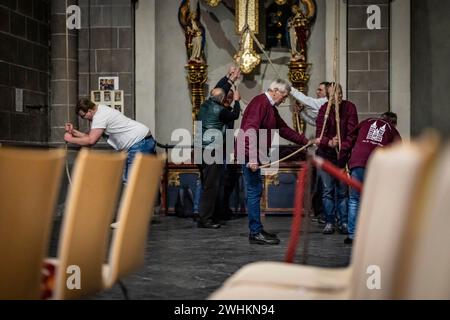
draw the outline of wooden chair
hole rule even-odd
[[[402,253],[402,264],[397,278],[398,284],[395,298],[402,299],[450,299],[450,233],[448,229],[450,225],[450,216],[449,212],[450,204],[450,146],[449,144],[439,159],[438,166],[431,179],[426,183],[428,191],[427,198],[423,206],[419,207],[412,218],[411,233],[403,240],[410,245]]]
[[[137,154],[132,166],[130,174],[130,178],[121,200],[118,217],[113,234],[113,239],[108,264],[104,265],[103,274],[103,285],[105,289],[110,288],[120,279],[144,265],[145,251],[149,226],[153,212],[155,200],[158,193],[165,158],[149,155]],[[119,283],[127,299],[128,297],[125,286],[120,281]]]
[[[0,253],[1,260],[0,267],[0,299],[39,299],[41,278],[42,262],[47,253],[50,231],[63,170],[64,161],[66,154],[64,150],[40,150],[18,149],[4,147],[0,149]]]
[[[102,267],[106,258],[109,228],[117,201],[126,153],[91,151],[83,148],[79,153],[75,163],[71,186],[68,194],[59,243],[57,259],[48,259],[47,263],[53,264],[56,269],[55,282],[52,299],[76,299],[99,292],[103,289],[102,276]],[[80,288],[76,287],[76,279],[77,271],[80,271]],[[74,287],[68,286],[71,282]]]
[[[438,147],[438,140],[434,136],[415,143],[407,143],[376,151],[368,164],[357,229],[350,267],[334,269],[272,262],[257,262],[244,267],[226,281],[221,289],[212,294],[211,299],[380,299],[391,299],[395,291],[393,285],[399,262],[398,257],[404,244],[402,240],[408,229],[408,219],[423,190],[423,182],[432,166]],[[371,265],[381,267],[383,283],[380,290],[368,290],[367,285],[367,268]]]

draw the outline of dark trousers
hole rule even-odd
[[[218,202],[219,194],[221,187],[222,183],[223,171],[224,167],[223,164],[202,164],[201,167],[202,191],[201,195],[199,211],[199,222],[204,223],[211,222],[218,219],[218,213],[216,209],[216,203]]]
[[[239,175],[237,169],[235,166],[228,164],[225,171],[224,176],[224,181],[223,186],[224,184],[223,201],[220,202],[223,204],[221,210],[222,210],[222,214],[224,218],[231,218],[230,200],[232,194],[238,183]]]

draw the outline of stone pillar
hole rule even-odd
[[[77,46],[78,30],[67,30],[66,25],[66,0],[59,1],[52,1],[51,6],[51,41],[52,45],[51,52],[51,93],[50,128],[51,132],[49,142],[52,143],[60,143],[64,142],[64,124],[69,121],[77,125],[77,118],[74,112],[75,107],[78,96],[78,78],[77,74],[78,60]],[[67,6],[73,5],[77,5],[78,0],[67,0]]]

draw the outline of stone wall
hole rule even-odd
[[[348,68],[347,79],[347,91],[349,100],[355,103],[358,109],[360,120],[385,112],[390,110],[389,95],[389,61],[390,19],[389,0],[350,0],[348,3],[348,18],[347,22],[348,30],[347,46],[348,44],[347,61]],[[377,5],[381,10],[381,29],[370,30],[367,26],[367,20],[369,16],[367,12],[368,5]]]
[[[50,0],[0,0],[0,140],[11,141],[46,142],[48,137],[48,128],[49,54],[49,22]],[[23,89],[23,111],[16,109],[16,89]]]
[[[79,32],[78,45],[79,96],[90,96],[90,90],[98,90],[98,77],[103,76],[118,76],[120,89],[124,91],[125,114],[131,118],[135,117],[135,102],[134,95],[135,91],[134,78],[134,5],[132,0],[80,0],[79,4],[82,12],[82,28]]]

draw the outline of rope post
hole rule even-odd
[[[296,189],[295,199],[294,204],[293,220],[291,226],[291,231],[290,238],[287,251],[286,250],[285,263],[293,263],[300,236],[301,227],[303,211],[304,200],[305,198],[306,180],[308,172],[308,166],[306,162],[303,168],[299,171],[297,180]]]

